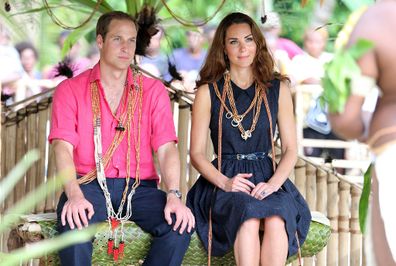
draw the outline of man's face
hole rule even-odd
[[[97,42],[100,52],[100,58],[101,62],[110,66],[116,69],[121,70],[127,69],[132,62],[133,58],[135,54],[137,32],[134,23],[128,20],[121,20],[115,19],[110,22],[108,27],[108,31],[105,39],[100,35],[97,36]]]

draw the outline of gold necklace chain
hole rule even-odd
[[[255,91],[255,95],[253,100],[250,105],[244,113],[240,115],[239,116],[237,112],[234,112],[228,108],[225,102],[220,95],[219,91],[215,89],[215,92],[217,96],[225,107],[226,111],[226,116],[227,120],[232,118],[231,123],[233,127],[238,127],[245,117],[252,109],[256,104],[260,94],[256,85]],[[229,97],[234,97],[233,94],[231,86],[231,79],[228,71],[224,76],[224,90],[227,94],[231,93],[231,96],[227,95],[229,99]]]
[[[231,121],[231,125],[238,128],[240,130],[242,139],[246,140],[251,137],[254,130],[258,121],[261,109],[262,99],[261,95],[263,91],[260,86],[256,85],[254,98],[251,103],[248,109],[240,116],[236,107],[234,96],[232,91],[231,82],[230,76],[228,72],[224,76],[224,85],[223,89],[230,103],[231,111],[226,104],[224,97],[221,97],[216,82],[213,83],[216,94],[225,110],[227,111],[226,116],[227,120],[233,118]],[[254,113],[252,124],[249,130],[245,130],[242,124],[244,118],[252,109]]]

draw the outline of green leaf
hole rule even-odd
[[[0,265],[5,266],[20,265],[20,263],[25,262],[32,258],[37,258],[56,251],[71,245],[88,241],[94,236],[98,229],[98,225],[92,225],[88,227],[81,230],[73,230],[54,238],[41,241],[23,248],[18,249],[10,253],[6,254],[1,254],[0,259]]]
[[[371,41],[364,39],[359,39],[355,44],[348,49],[353,59],[357,60],[358,59],[367,52],[374,47],[374,43]]]
[[[348,7],[349,10],[352,11],[353,11],[363,6],[364,5],[370,5],[374,3],[376,1],[372,0],[342,0],[343,4]]]
[[[369,202],[371,187],[371,176],[372,166],[371,164],[364,175],[364,181],[362,193],[360,198],[359,207],[359,223],[361,231],[364,234],[366,226],[366,222],[368,211],[369,206]]]
[[[95,28],[94,24],[90,23],[88,23],[88,24],[81,28],[79,28],[75,30],[70,34],[68,36],[66,39],[62,48],[61,54],[61,58],[64,58],[70,50],[75,43],[80,39],[91,31],[95,29]]]
[[[7,26],[18,38],[24,40],[24,39],[28,39],[28,35],[25,30],[24,27],[21,27],[19,22],[12,17],[11,15],[4,11],[3,6],[0,6],[0,12],[1,22]]]
[[[97,3],[97,1],[89,0],[70,0],[68,1],[78,3],[84,6],[88,7],[92,9],[96,7]],[[106,3],[108,2],[104,0],[100,5],[98,8],[98,11],[101,13],[106,13],[112,11],[113,11],[113,9],[110,4]]]
[[[38,150],[32,150],[25,154],[25,155],[21,161],[16,165],[0,183],[0,202],[1,204],[12,189],[13,189],[15,185],[25,174],[32,164],[38,160],[39,158],[39,154]]]
[[[7,210],[6,214],[4,215],[1,223],[0,224],[0,233],[8,228],[12,224],[19,220],[20,215],[24,214],[28,211],[32,210],[35,205],[40,202],[46,198],[48,194],[62,187],[62,186],[70,175],[70,170],[65,170],[67,171],[63,171],[54,178],[51,179],[47,182],[42,184],[36,189],[25,196],[20,201],[15,204],[13,208]]]
[[[330,113],[343,112],[346,103],[351,92],[350,86],[352,78],[360,74],[360,69],[356,61],[359,58],[370,49],[374,46],[371,41],[360,39],[357,43],[348,49],[337,51],[332,61],[329,62],[324,65],[325,75],[322,81],[322,87],[324,88],[322,100],[328,102],[329,111]]]
[[[125,1],[127,8],[127,13],[134,16],[135,15],[137,14],[141,7],[141,1],[139,0],[125,0]]]

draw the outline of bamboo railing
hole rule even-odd
[[[361,192],[361,187],[349,181],[325,165],[318,165],[306,158],[300,156],[290,177],[307,201],[311,211],[320,211],[328,217],[331,223],[332,232],[329,244],[325,249],[314,257],[304,259],[304,265],[353,266],[364,265],[362,246],[362,235],[359,229],[358,218],[358,203]],[[39,184],[54,177],[55,169],[52,149],[47,140],[51,110],[51,95],[32,102],[27,106],[16,111],[3,107],[1,130],[2,135],[1,152],[1,173],[8,173],[27,151],[34,148],[40,149],[41,159],[28,171],[23,179],[18,183],[13,192],[7,199],[4,206],[0,206],[2,213]],[[190,165],[188,152],[192,97],[182,92],[170,89],[170,96],[179,139],[178,147],[181,161],[181,188],[184,196],[198,177],[198,172]],[[51,212],[55,211],[57,200],[59,196],[59,192],[48,196],[45,202],[40,202],[31,213]],[[209,159],[213,158],[213,147],[209,144],[207,150],[207,155]],[[3,237],[1,250],[5,250],[5,241]]]

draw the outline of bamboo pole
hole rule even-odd
[[[328,188],[327,192],[328,196],[327,209],[327,214],[330,221],[331,228],[332,232],[330,238],[327,248],[327,266],[337,266],[338,256],[338,199],[338,183],[339,181],[333,173],[330,173],[328,180]]]
[[[47,180],[51,179],[56,177],[56,172],[55,159],[54,155],[53,146],[48,143],[47,142],[48,147],[47,162],[48,160],[47,171],[47,177],[46,175]],[[63,192],[63,189],[60,189],[60,190],[52,192],[47,196],[45,206],[45,212],[52,212],[56,210],[57,203],[61,193]],[[52,108],[52,104],[47,108],[48,116],[49,121],[51,121]]]
[[[4,127],[5,136],[3,137],[5,140],[4,146],[5,150],[4,155],[4,173],[5,175],[9,173],[11,169],[15,166],[15,144],[16,138],[15,140],[16,124]],[[6,230],[1,233],[1,237],[0,250],[7,252],[7,241],[10,231],[11,230]],[[8,208],[14,204],[14,193],[11,193],[7,198],[4,203],[4,209],[0,213],[1,215],[4,210]]]
[[[292,180],[292,181],[300,192],[305,199],[305,194],[306,188],[305,190],[306,171],[306,162],[300,158],[298,158],[294,170],[294,180]],[[291,263],[294,266],[298,266],[299,264],[298,260],[295,261]]]
[[[351,212],[350,231],[351,235],[350,258],[350,266],[361,266],[362,242],[362,235],[360,230],[359,221],[359,203],[361,191],[358,187],[352,186],[351,191]]]
[[[182,194],[186,196],[187,188],[187,166],[188,144],[188,128],[190,116],[190,105],[181,99],[179,99],[179,106],[178,129],[178,141],[179,139],[178,146],[181,166],[180,177],[180,186]]]
[[[37,147],[37,114],[30,114],[27,118],[27,150],[31,150]],[[36,163],[32,165],[30,169],[27,172],[26,181],[27,179],[26,186],[26,192],[30,192],[34,190],[36,186],[37,161]]]
[[[295,170],[296,173],[294,182],[296,186],[300,192],[303,197],[306,198],[306,166],[307,168],[305,161],[299,158],[297,161],[296,167]]]
[[[316,210],[316,192],[317,188],[316,177],[316,168],[315,166],[311,164],[307,164],[306,171],[306,200],[310,209],[312,210]]]
[[[60,196],[60,194],[64,191],[62,189],[53,192],[47,196],[45,206],[45,212],[52,212],[56,210],[56,206]],[[47,180],[49,180],[56,177],[56,171],[54,154],[53,147],[52,145],[49,146],[48,155],[48,165],[47,176]]]
[[[315,166],[311,164],[307,164],[306,169],[306,200],[309,207],[311,211],[316,210],[316,168]],[[311,258],[304,258],[304,266],[309,266],[314,265],[314,257],[309,257]]]
[[[47,107],[46,109],[40,110],[37,115],[38,116],[37,127],[38,125],[37,131],[38,135],[37,136],[37,147],[39,151],[40,157],[37,163],[36,182],[36,187],[45,182],[46,182],[45,171],[46,168],[45,163],[46,162],[45,158],[46,146],[48,141],[47,140],[46,132],[47,128],[48,116]],[[37,204],[35,209],[36,213],[40,213],[44,212],[45,208],[45,200]]]
[[[16,135],[16,124],[14,123],[10,125],[7,125],[5,129],[6,135],[5,137],[6,141],[5,146],[6,150],[5,155],[5,169],[4,173],[7,174],[15,167],[16,161],[16,156],[15,151],[16,143],[17,141],[15,137]],[[7,209],[15,203],[14,199],[15,195],[12,191],[8,196],[5,201],[5,209]]]
[[[339,266],[348,266],[349,262],[348,254],[349,252],[349,227],[350,211],[349,207],[350,203],[350,184],[342,181],[339,184],[339,214],[338,221],[339,243]]]
[[[316,210],[324,214],[326,213],[327,199],[327,180],[328,176],[327,172],[322,169],[317,169],[317,187],[316,194],[317,192],[316,201]],[[326,264],[326,248],[323,249],[323,250],[316,255],[316,261],[315,266],[325,266]]]
[[[16,150],[16,161],[19,162],[27,152],[26,147],[26,140],[27,128],[26,117],[17,123],[16,136],[17,141],[15,146]],[[20,180],[16,185],[14,190],[15,196],[15,201],[17,201],[21,199],[26,193],[26,175],[25,173],[25,177]]]
[[[191,158],[189,157],[190,158],[189,169],[188,187],[188,191],[193,186],[199,175],[198,171],[194,168],[191,162]]]

